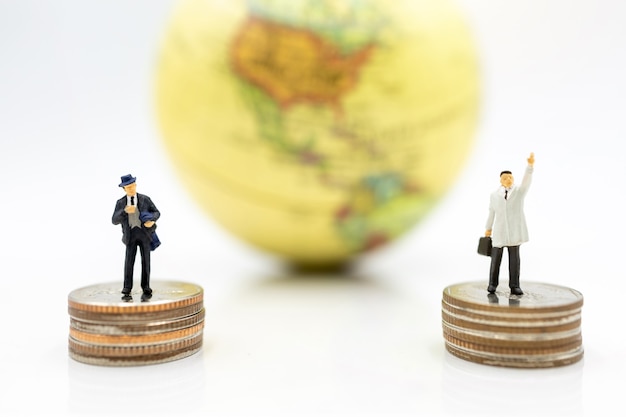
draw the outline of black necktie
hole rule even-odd
[[[131,206],[134,206],[134,196],[129,197],[131,198]]]
[[[505,190],[505,197],[504,195],[505,200],[507,200],[508,194],[508,190]]]

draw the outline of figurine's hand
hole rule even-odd
[[[534,153],[531,153],[528,159],[527,160],[528,164],[531,166],[533,166],[535,161]]]
[[[124,210],[127,214],[132,214],[136,212],[136,206],[126,206]]]
[[[156,223],[153,221],[148,221],[144,223],[144,226],[147,228],[153,227],[152,226]]]
[[[486,230],[485,232],[485,236],[488,237],[490,237],[492,234],[492,230]]]

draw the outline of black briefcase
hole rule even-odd
[[[482,236],[484,237],[480,237],[477,252],[481,255],[487,256],[491,256],[492,246],[492,242],[491,237],[490,237]]]

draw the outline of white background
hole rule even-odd
[[[399,242],[360,261],[345,275],[299,277],[285,270],[278,261],[236,240],[205,216],[182,188],[160,140],[153,109],[153,74],[159,43],[173,2],[148,0],[69,1],[0,0],[0,277],[1,281],[0,415],[126,414],[241,415],[247,416],[368,415],[595,415],[599,412],[619,414],[622,407],[626,347],[621,300],[624,289],[624,212],[626,75],[626,2],[604,0],[464,0],[459,2],[474,30],[482,64],[483,96],[481,123],[474,148],[455,185],[428,218]],[[488,260],[475,254],[477,239],[483,232],[489,192],[497,186],[497,172],[506,167],[521,174],[530,151],[536,154],[535,179],[526,202],[531,241],[522,248],[522,279],[570,286],[584,293],[583,324],[585,360],[569,367],[544,370],[516,370],[483,366],[454,358],[445,352],[440,325],[441,290],[460,281],[487,279]],[[164,245],[153,255],[153,280],[172,279],[195,282],[205,287],[207,316],[203,352],[182,361],[138,368],[103,368],[76,363],[67,356],[67,295],[73,289],[94,283],[121,280],[124,249],[118,228],[110,224],[120,176],[129,172],[138,177],[138,190],[151,196],[163,214],[158,231]]]

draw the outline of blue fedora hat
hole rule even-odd
[[[130,174],[120,177],[122,182],[119,185],[119,187],[124,187],[133,183],[136,181],[136,178],[134,177]]]

